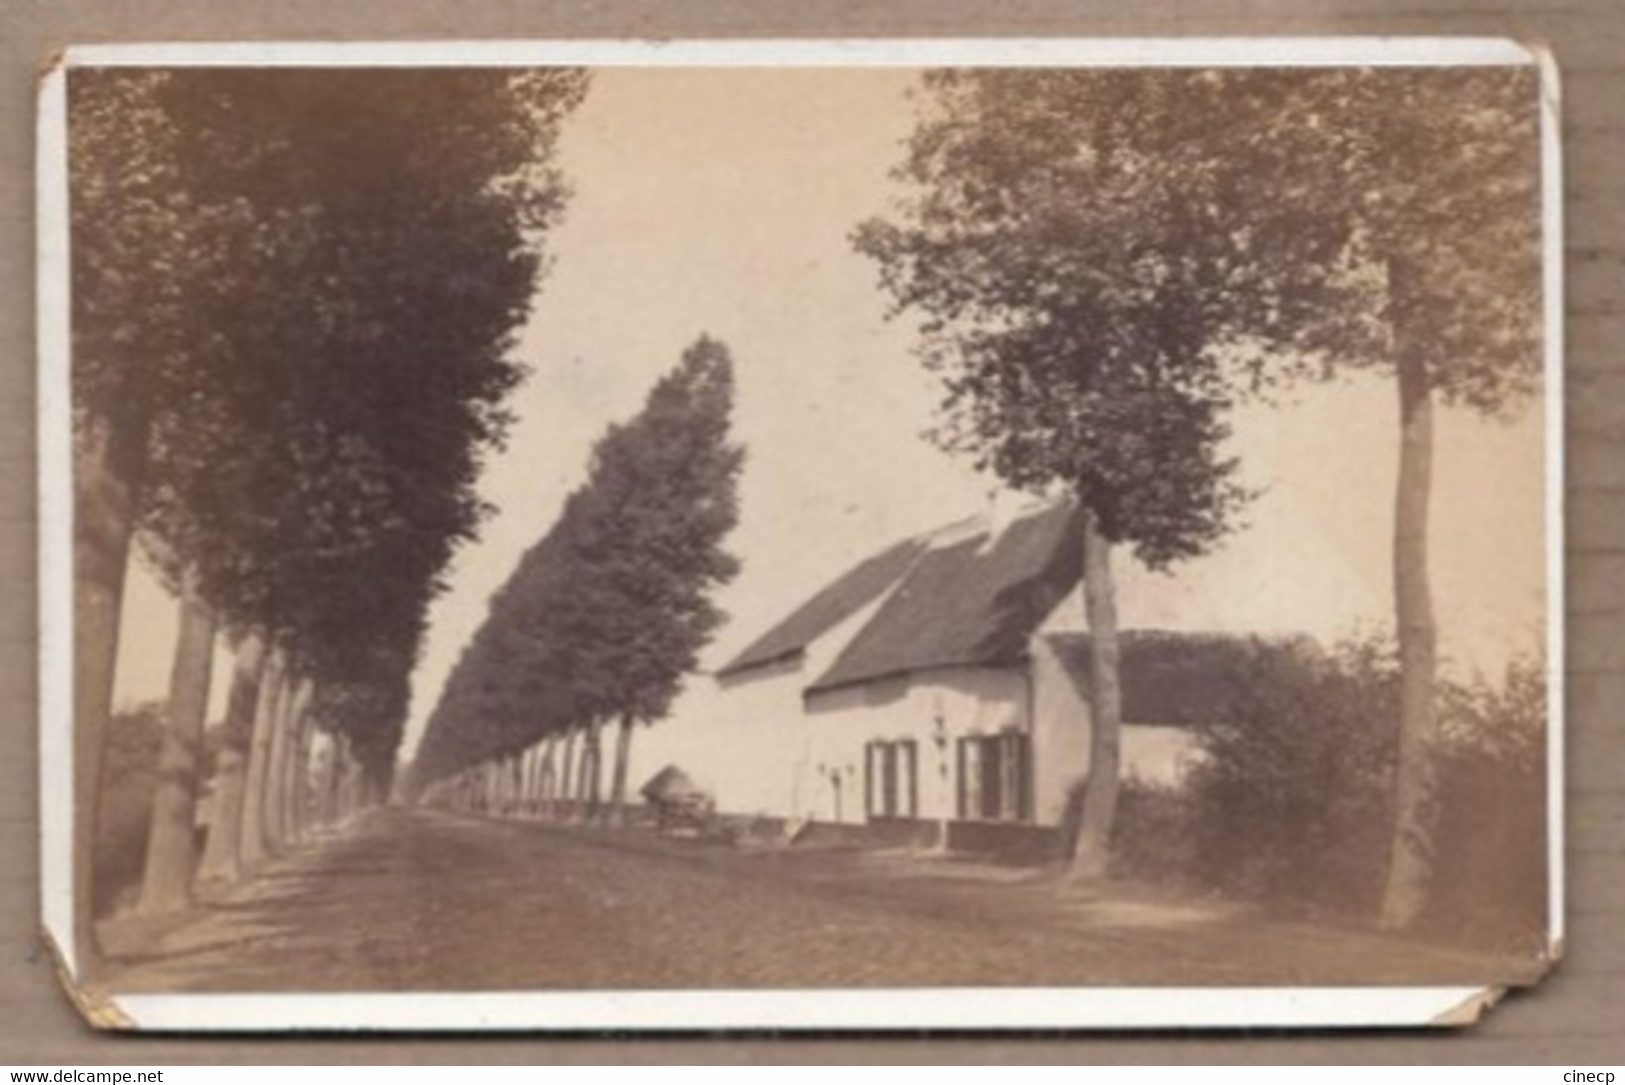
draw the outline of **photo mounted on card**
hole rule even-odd
[[[66,986],[94,1024],[130,1029],[872,1029],[1464,1024],[1561,955],[1561,394],[1556,78],[1550,58],[1513,42],[1463,39],[1053,40],[91,46],[68,50],[45,75],[39,115],[43,908]]]

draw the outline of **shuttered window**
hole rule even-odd
[[[917,745],[912,739],[892,742],[876,741],[866,745],[866,812],[869,817],[917,817],[918,784],[917,779]]]
[[[972,736],[959,739],[957,751],[957,805],[959,818],[969,820],[1026,821],[1032,817],[1030,737],[1023,732],[1008,731],[996,735]]]

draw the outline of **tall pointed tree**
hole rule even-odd
[[[737,575],[738,563],[723,545],[738,519],[737,479],[743,464],[743,451],[728,439],[734,387],[731,359],[725,345],[704,335],[686,350],[679,365],[655,385],[641,413],[624,426],[615,427],[598,443],[587,489],[587,508],[574,540],[583,574],[573,585],[583,611],[591,614],[598,640],[594,672],[611,681],[586,695],[598,707],[594,720],[615,723],[617,731],[608,808],[618,816],[626,802],[628,763],[635,726],[663,717],[698,662],[699,653],[725,618],[712,600],[713,591]],[[595,771],[600,762],[595,729]]]
[[[744,455],[728,438],[733,392],[732,364],[723,345],[704,336],[687,350],[678,366],[656,384],[639,416],[610,428],[595,446],[586,484],[568,498],[554,526],[523,558],[491,604],[489,614],[450,676],[428,725],[414,775],[425,784],[468,766],[509,756],[547,734],[565,735],[563,777],[589,806],[599,806],[604,724],[618,727],[609,809],[623,807],[633,729],[665,713],[722,617],[709,595],[736,574],[737,564],[721,545],[737,519],[736,483]]]

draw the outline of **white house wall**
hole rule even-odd
[[[1030,644],[1034,679],[1034,770],[1035,818],[1042,824],[1057,824],[1063,817],[1069,793],[1088,773],[1091,722],[1087,691],[1061,663],[1046,638],[1046,634],[1086,632],[1081,584],[1055,606]],[[1191,729],[1156,725],[1156,721],[1125,719],[1120,738],[1119,758],[1121,778],[1157,786],[1178,786],[1201,755],[1199,741]]]
[[[1013,727],[1025,728],[1028,689],[1025,674],[1017,669],[943,668],[815,694],[807,702],[808,751],[800,791],[809,798],[805,813],[819,820],[858,823],[865,820],[865,746],[872,741],[914,740],[917,751],[917,817],[930,820],[952,818],[956,813],[956,742],[962,736],[995,734]]]
[[[1030,687],[1027,668],[944,668],[811,696],[804,705],[802,695],[884,603],[884,594],[825,633],[796,658],[749,670],[720,684],[707,676],[694,676],[669,717],[638,731],[632,752],[628,786],[633,792],[669,763],[679,766],[715,798],[724,813],[859,823],[865,820],[864,761],[867,742],[913,739],[918,752],[918,817],[929,819],[955,816],[956,739],[966,735],[995,733],[1015,725],[1032,731],[1034,820],[1043,826],[1061,823],[1070,791],[1088,772],[1089,710],[1085,692],[1050,650],[1044,634],[1086,630],[1080,587],[1069,593],[1052,611],[1031,641]],[[1121,750],[1124,777],[1165,785],[1178,784],[1200,753],[1190,731],[1125,720]],[[606,728],[603,787],[607,795],[613,759],[613,732]],[[945,742],[938,743],[937,716],[943,717]],[[835,778],[841,779],[839,810],[836,801]]]
[[[641,729],[634,743],[629,772],[630,790],[634,791],[668,764],[676,764],[715,798],[719,812],[789,818],[801,816],[807,800],[801,792],[807,774],[800,770],[807,760],[808,720],[802,704],[802,691],[828,669],[839,652],[882,604],[884,595],[824,633],[797,658],[748,670],[719,683],[709,676],[694,676],[668,718]],[[610,761],[610,743],[606,741],[606,762]]]
[[[1084,690],[1075,684],[1047,641],[1042,637],[1034,637],[1031,649],[1034,698],[1033,727],[1034,817],[1040,825],[1057,825],[1063,820],[1070,791],[1087,774],[1091,726],[1090,711]]]

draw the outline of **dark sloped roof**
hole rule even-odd
[[[1273,639],[1253,635],[1214,633],[1183,633],[1153,630],[1124,631],[1120,637],[1120,678],[1122,693],[1122,716],[1124,723],[1186,727],[1228,718],[1246,704],[1266,656],[1312,651],[1312,644],[1303,638]],[[1053,633],[1046,638],[1075,682],[1088,689],[1091,639],[1086,632]]]
[[[903,576],[925,547],[923,538],[911,538],[895,545],[859,564],[809,599],[782,621],[769,630],[716,672],[716,677],[724,678],[754,667],[782,660],[803,650],[820,636],[883,594]]]
[[[1075,508],[1070,501],[1018,519],[991,539],[986,530],[963,540],[927,550],[914,564],[907,576],[807,693],[813,693],[933,667],[1008,663],[1026,656],[1028,638],[1080,576],[1081,530]]]

